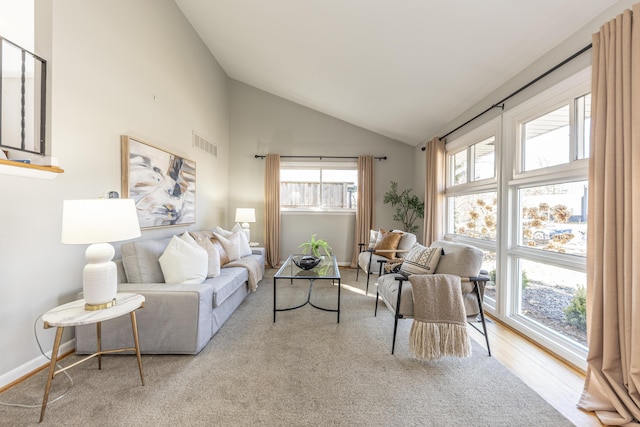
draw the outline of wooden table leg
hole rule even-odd
[[[143,386],[145,385],[144,380],[142,364],[138,335],[137,324],[135,311],[130,312],[132,327],[137,358],[139,369],[141,381]]]
[[[58,327],[56,333],[55,339],[52,351],[49,372],[43,400],[39,422],[42,422],[46,408],[50,391],[51,384],[54,377],[58,354],[64,327]]]

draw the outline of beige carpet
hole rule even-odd
[[[389,355],[394,317],[381,303],[377,317],[373,317],[374,295],[364,296],[365,279],[355,282],[355,270],[345,269],[343,273],[341,324],[336,324],[336,315],[307,306],[297,310],[278,313],[277,322],[273,323],[273,269],[255,293],[251,294],[201,353],[196,356],[143,356],[146,386],[141,387],[135,357],[123,355],[104,357],[102,372],[93,361],[69,369],[74,385],[66,396],[48,406],[42,426],[392,426],[568,426],[572,424],[473,341],[473,356],[468,359],[448,359],[435,362],[422,362],[409,357],[408,338],[411,320],[401,321],[395,355]],[[40,405],[47,374],[41,373],[0,395],[0,401]],[[0,407],[0,426],[38,425],[39,408]],[[278,281],[279,308],[305,301],[308,287],[304,282],[293,286]],[[326,307],[335,307],[337,287],[318,280],[311,300]],[[55,398],[69,388],[69,380],[62,374],[54,380],[51,396]],[[61,362],[66,366],[77,357],[71,356]]]

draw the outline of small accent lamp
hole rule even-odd
[[[251,242],[250,235],[250,227],[249,223],[253,223],[256,222],[255,215],[255,208],[236,208],[235,221],[238,223],[242,223],[241,226],[246,235],[249,242]]]
[[[108,308],[114,305],[117,292],[117,271],[116,266],[112,259],[115,253],[113,246],[109,242],[115,242],[135,238],[141,235],[134,199],[90,199],[88,200],[67,200],[63,202],[62,231],[61,243],[66,244],[90,244],[85,253],[87,263],[83,271],[83,291],[85,302],[85,309],[90,311]]]

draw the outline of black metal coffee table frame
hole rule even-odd
[[[295,265],[292,258],[297,255],[291,255],[277,272],[274,276],[273,307],[273,321],[276,322],[276,313],[279,311],[288,311],[297,309],[309,305],[320,310],[337,313],[337,324],[340,321],[341,279],[335,256],[321,256],[322,260],[317,266],[310,270],[304,270]],[[309,280],[309,288],[307,298],[305,302],[296,306],[284,308],[277,308],[276,296],[277,294],[277,281],[280,279],[289,279],[292,285],[294,279],[298,280],[303,279]],[[334,284],[337,279],[338,285],[338,300],[337,309],[331,309],[319,306],[311,302],[311,297],[313,285],[316,280],[331,280]]]

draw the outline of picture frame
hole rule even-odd
[[[196,218],[196,162],[185,158],[127,135],[121,135],[121,187],[122,197],[134,199],[137,210],[139,222],[142,229],[193,224]]]

